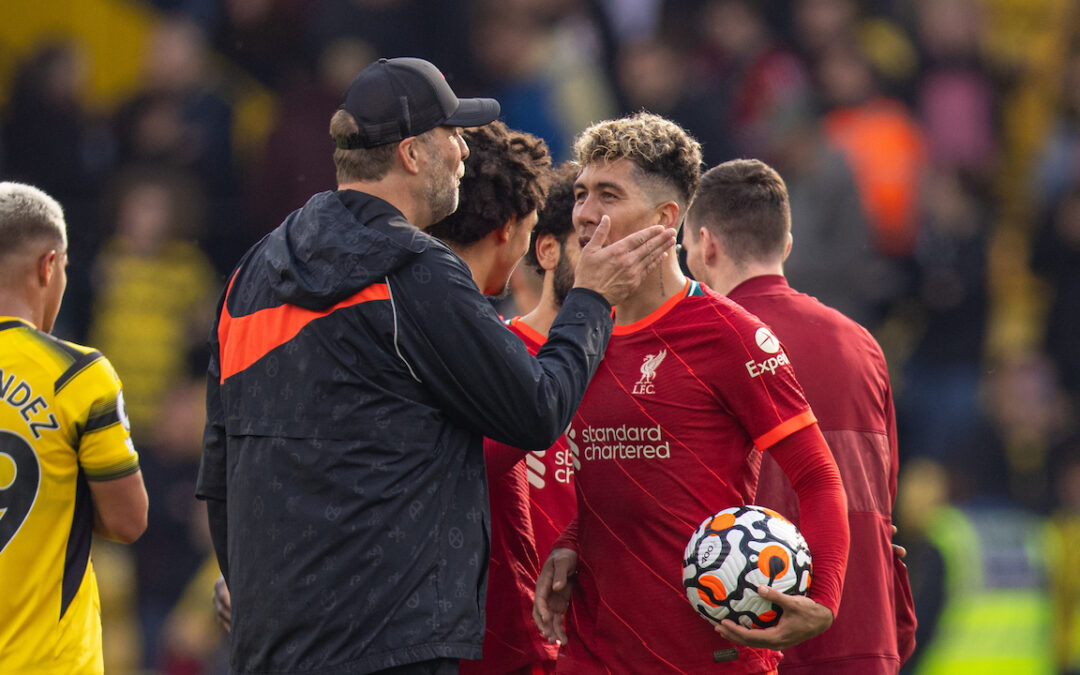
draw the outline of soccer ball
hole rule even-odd
[[[804,595],[810,586],[812,569],[811,555],[803,536],[792,523],[776,512],[756,505],[746,505],[722,510],[701,523],[689,540],[684,554],[683,581],[689,601],[696,611],[713,624],[719,624],[722,619],[729,618],[748,628],[765,628],[776,625],[780,619],[783,609],[758,596],[756,590],[759,585],[768,585],[790,595]]]

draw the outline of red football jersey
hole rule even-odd
[[[564,437],[546,451],[527,453],[490,439],[483,440],[488,475],[492,534],[487,595],[483,657],[481,661],[460,661],[461,675],[499,675],[515,672],[529,664],[554,661],[558,648],[545,642],[532,619],[532,603],[537,575],[555,540],[572,519],[576,506],[572,483],[573,471]],[[531,328],[517,317],[505,323],[519,337],[534,356],[547,338]]]
[[[881,349],[868,331],[834,309],[790,288],[782,275],[768,275],[749,279],[731,291],[728,296],[769,324],[782,339],[796,363],[795,369],[844,480],[848,504],[851,542],[850,559],[859,561],[846,578],[840,608],[833,625],[823,634],[786,650],[781,673],[825,673],[840,675],[894,675],[914,648],[915,617],[907,571],[892,550],[891,513],[895,501],[898,464],[896,422],[887,365]],[[784,512],[798,525],[797,499],[783,471],[770,457],[763,460],[756,502]]]
[[[816,422],[781,344],[768,328],[741,307],[690,280],[684,290],[647,317],[632,324],[616,326],[605,356],[566,435],[576,463],[578,577],[567,619],[568,641],[558,659],[560,673],[761,673],[777,666],[779,652],[734,646],[720,637],[689,604],[682,582],[682,557],[688,539],[701,520],[724,508],[753,502],[762,450]]]
[[[461,660],[459,668],[462,675],[502,675],[515,672],[534,663],[554,661],[557,648],[543,640],[532,618],[532,604],[536,581],[542,561],[538,556],[533,538],[528,495],[529,488],[522,451],[485,438],[485,459],[487,463],[491,517],[491,547],[485,608],[485,633],[480,661]],[[511,457],[516,457],[516,461],[506,461]]]
[[[529,487],[528,491],[534,538],[541,563],[546,559],[562,530],[569,524],[576,512],[576,499],[573,486],[573,476],[574,470],[570,451],[564,436],[560,438],[549,450],[528,453],[524,461]],[[535,355],[546,341],[546,337],[533,329],[516,317],[509,322],[509,328],[523,340],[531,354]]]

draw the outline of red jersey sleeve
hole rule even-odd
[[[791,434],[814,423],[816,419],[796,378],[786,351],[776,336],[755,317],[740,308],[725,315],[724,319],[738,338],[725,340],[724,349],[716,351],[720,369],[713,388],[715,395],[738,420],[759,450],[764,450]]]
[[[809,593],[810,598],[830,609],[836,617],[841,599],[850,541],[846,496],[838,469],[826,442],[817,425],[813,424],[783,439],[771,447],[772,455],[787,475],[799,500],[800,529],[810,549],[813,560],[813,577]]]
[[[552,548],[567,548],[578,552],[578,518],[575,516],[570,522],[555,542]]]
[[[520,461],[526,456],[524,451],[485,437],[483,443],[486,466],[489,480],[495,480],[508,472]]]

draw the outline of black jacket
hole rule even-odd
[[[444,244],[415,228],[388,202],[356,191],[319,193],[244,255],[223,295],[211,340],[212,359],[208,374],[208,418],[197,495],[208,501],[215,540],[232,595],[231,665],[235,673],[364,673],[431,658],[480,658],[489,542],[489,518],[482,436],[525,449],[546,449],[564,432],[611,335],[610,307],[597,293],[572,290],[543,350],[534,360],[478,291],[465,264]]]

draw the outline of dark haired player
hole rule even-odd
[[[573,284],[574,275],[581,249],[572,224],[573,184],[580,169],[571,163],[565,163],[555,170],[545,206],[540,213],[524,263],[529,272],[542,276],[542,289],[538,304],[530,311],[507,322],[511,330],[523,340],[531,353],[537,353],[546,340],[549,328]],[[561,532],[571,521],[576,511],[576,500],[573,489],[573,462],[564,436],[547,450],[530,453],[524,461],[529,483],[530,509],[536,548],[541,560],[547,556]],[[536,575],[530,581],[529,596],[532,596]]]
[[[551,161],[546,142],[530,134],[509,129],[499,121],[467,131],[463,134],[470,148],[457,211],[427,230],[450,246],[468,265],[478,288],[488,296],[505,293],[509,279],[527,249],[547,191]],[[484,449],[491,514],[491,546],[486,603],[483,654],[479,661],[463,660],[459,667],[462,675],[505,675],[544,672],[544,664],[553,664],[554,652],[532,629],[529,613],[532,597],[530,586],[539,570],[528,507],[523,450],[503,446],[502,453],[488,450],[494,442],[485,438]]]
[[[829,631],[784,651],[781,674],[860,675],[895,675],[914,648],[915,619],[907,572],[891,545],[891,510],[895,500],[898,463],[896,425],[887,366],[882,350],[867,330],[837,311],[787,286],[782,266],[792,245],[790,211],[785,183],[772,168],[757,160],[732,160],[705,172],[686,218],[684,237],[689,269],[701,281],[748,309],[775,329],[785,345],[843,477],[848,500],[852,558],[859,560],[846,577],[839,614]],[[755,503],[776,509],[798,521],[797,499],[785,476],[770,456],[764,456]]]
[[[485,448],[492,516],[492,547],[483,660],[461,663],[462,675],[492,675],[554,672],[557,649],[536,632],[531,617],[533,591],[542,559],[573,515],[575,504],[572,487],[572,468],[564,438],[560,438],[550,449],[524,454],[522,450],[485,438]],[[556,174],[544,208],[535,216],[525,263],[532,273],[543,274],[543,288],[538,306],[524,316],[506,320],[507,326],[525,343],[531,353],[537,353],[572,284],[579,248],[572,228],[572,185],[577,169],[565,164]],[[484,229],[483,220],[477,213],[492,209],[483,199],[492,197],[510,204],[511,195],[499,195],[497,174],[521,173],[494,161],[473,163],[469,159],[462,188],[462,205],[457,214],[432,229],[461,233],[466,229]],[[473,246],[462,246],[449,237],[445,241],[475,269],[484,270],[486,260],[499,259],[497,242],[488,246],[486,257]],[[483,137],[487,128],[479,128],[474,135],[466,135],[473,153],[493,151]],[[494,281],[505,283],[509,271],[503,266],[504,273]],[[497,287],[481,275],[476,283]],[[508,234],[497,239],[508,242],[514,238]]]
[[[547,194],[551,161],[546,143],[536,136],[510,129],[499,120],[486,125],[464,130],[463,137],[470,149],[460,187],[458,209],[427,229],[427,233],[443,241],[467,264],[479,290],[488,297],[506,292],[509,277],[527,251],[533,229]]]

